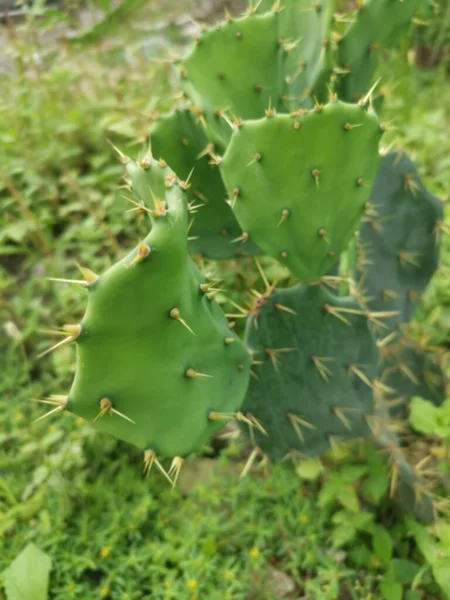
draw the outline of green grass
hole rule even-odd
[[[396,600],[403,591],[405,600],[442,598],[429,566],[414,543],[401,511],[389,498],[389,475],[386,460],[368,444],[327,458],[326,466],[281,464],[266,474],[261,466],[239,481],[249,451],[234,443],[217,458],[215,449],[188,461],[180,488],[173,493],[157,472],[146,481],[142,475],[142,456],[133,448],[94,432],[89,426],[66,414],[34,424],[44,408],[32,400],[54,393],[67,393],[74,371],[74,349],[69,346],[38,361],[34,357],[50,344],[43,331],[67,322],[77,322],[84,312],[85,290],[48,282],[45,277],[78,277],[76,261],[100,273],[132,246],[145,231],[145,224],[124,213],[129,207],[118,190],[122,171],[108,138],[133,156],[139,151],[153,113],[170,105],[174,89],[166,64],[149,61],[138,45],[126,54],[116,51],[113,56],[88,48],[77,53],[64,49],[44,53],[42,68],[24,60],[36,46],[23,32],[11,47],[18,70],[10,75],[0,99],[0,535],[0,573],[30,540],[52,557],[51,599],[78,599],[276,600],[281,594],[273,589],[274,568],[290,577],[290,598]],[[400,58],[389,70],[395,73],[397,88],[387,99],[385,118],[397,127],[390,135],[416,159],[427,186],[444,200],[450,197],[449,141],[443,124],[450,104],[450,91],[444,72],[419,73]],[[450,332],[450,247],[448,236],[443,242],[441,270],[433,278],[411,330],[418,336],[426,334],[433,345],[448,343]],[[238,302],[259,280],[250,261],[223,263],[216,268]],[[416,458],[416,463],[429,448],[425,445]]]

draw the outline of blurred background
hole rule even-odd
[[[224,17],[225,9],[237,14],[247,3],[233,0],[153,0],[30,2],[0,1],[0,574],[30,541],[51,558],[51,598],[187,600],[354,599],[418,600],[444,597],[420,551],[411,545],[411,535],[404,519],[390,501],[387,466],[370,445],[347,448],[295,468],[285,464],[258,471],[236,484],[249,450],[238,441],[217,439],[202,455],[188,460],[178,488],[173,494],[160,475],[143,481],[141,453],[94,430],[68,415],[33,423],[43,412],[35,400],[49,394],[67,393],[74,373],[74,349],[68,346],[37,361],[36,356],[50,344],[46,332],[61,323],[79,322],[86,302],[84,291],[48,282],[47,277],[78,278],[77,262],[100,273],[122,256],[146,231],[146,224],[125,211],[129,208],[119,189],[123,170],[111,143],[135,158],[146,145],[151,121],[176,104],[180,96],[171,62],[190,48],[202,25]],[[405,149],[415,161],[427,187],[446,203],[450,193],[450,3],[446,0],[424,1],[411,29],[394,50],[384,56],[380,74],[385,95],[384,119],[392,126],[384,143]],[[448,237],[443,242],[441,265],[426,294],[412,326],[418,335],[427,335],[431,345],[450,348],[450,247]],[[239,297],[244,284],[232,260],[220,264],[220,277]],[[246,273],[248,289],[260,283],[250,259],[242,259],[239,273]],[[422,439],[412,446],[416,463],[438,443]],[[338,11],[354,10],[359,2],[340,0]],[[0,590],[0,600],[19,598]],[[380,527],[375,542],[371,525]]]

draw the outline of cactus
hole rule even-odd
[[[191,204],[194,208],[193,221],[190,231],[190,252],[212,258],[231,258],[237,254],[254,254],[260,251],[254,244],[238,245],[232,241],[240,236],[242,232],[230,207],[226,202],[227,195],[217,164],[214,147],[208,140],[199,119],[188,109],[179,109],[156,121],[151,132],[151,150],[155,157],[166,161],[179,177],[188,182],[185,190]]]
[[[317,280],[330,269],[337,257],[347,246],[364,212],[378,163],[378,143],[382,134],[377,118],[362,107],[334,101],[324,107],[320,105],[306,114],[276,115],[251,122],[236,130],[221,164],[221,169],[233,209],[244,232],[242,242],[251,241],[286,265],[303,283]]]
[[[246,342],[256,362],[248,393],[242,410],[244,414],[250,413],[260,423],[260,428],[252,430],[256,445],[271,458],[280,459],[294,451],[307,455],[318,455],[340,440],[370,435],[369,416],[373,413],[372,382],[376,374],[377,348],[364,310],[353,299],[336,297],[320,285],[308,286],[300,285],[290,289],[270,290],[257,312],[249,316],[246,332]]]
[[[155,161],[144,158],[139,164],[129,161],[126,168],[138,196],[153,207],[146,209],[152,220],[152,230],[134,250],[100,276],[89,275],[87,311],[80,324],[66,328],[77,345],[77,373],[68,397],[60,402],[60,406],[94,423],[99,430],[107,432],[144,450],[149,461],[156,455],[182,457],[200,448],[222,423],[210,417],[210,413],[234,413],[242,402],[248,383],[249,355],[237,336],[231,331],[220,307],[213,299],[215,284],[204,278],[187,254],[188,211],[183,191],[171,170]]]
[[[443,216],[442,206],[439,200],[425,189],[418,176],[416,167],[405,154],[392,152],[382,159],[369,201],[369,208],[363,220],[360,231],[359,257],[357,275],[360,291],[369,309],[379,311],[390,311],[394,313],[385,322],[384,334],[396,330],[410,320],[424,291],[437,267],[439,258],[439,237]]]
[[[411,315],[437,264],[442,212],[438,201],[424,189],[410,160],[401,154],[387,155],[379,166],[378,146],[383,130],[374,111],[370,87],[378,44],[391,46],[417,1],[368,0],[340,44],[336,69],[328,22],[331,2],[280,0],[271,6],[264,0],[251,8],[247,16],[229,21],[203,33],[179,67],[185,96],[191,102],[152,124],[151,155],[136,163],[123,156],[136,209],[150,215],[151,231],[135,249],[100,276],[84,269],[89,306],[80,324],[63,327],[67,337],[56,346],[77,342],[77,373],[68,397],[55,396],[44,401],[56,406],[49,414],[66,409],[94,423],[96,427],[145,450],[146,471],[162,457],[175,457],[170,473],[176,479],[182,457],[198,450],[224,422],[235,418],[256,445],[251,457],[261,451],[276,461],[290,454],[319,455],[337,441],[374,435],[381,447],[390,449],[403,503],[411,507],[418,488],[416,475],[398,454],[398,439],[378,426],[398,398],[417,392],[417,372],[423,370],[428,359],[406,345],[389,346]],[[247,317],[244,345],[215,301],[219,283],[206,279],[188,255],[188,251],[215,259],[263,251],[278,260],[300,284],[283,290],[270,283],[257,260],[265,288],[248,311],[233,302],[240,312],[227,317]],[[321,105],[330,75],[347,101],[366,94],[357,104],[343,103],[331,92],[328,105]],[[380,29],[383,9],[393,16]],[[341,254],[339,275],[330,274]],[[340,297],[324,288],[338,284]]]

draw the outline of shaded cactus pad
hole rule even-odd
[[[366,206],[378,165],[378,144],[382,134],[377,118],[363,107],[346,104],[337,101],[311,111],[266,117],[260,120],[247,122],[234,133],[221,164],[221,169],[232,206],[247,239],[254,242],[264,251],[276,258],[304,283],[317,280],[330,269],[337,257],[347,246],[358,227]]]
[[[426,190],[419,178],[415,164],[403,153],[390,153],[382,159],[369,201],[369,208],[360,229],[359,257],[357,279],[370,310],[398,312],[384,321],[390,330],[398,329],[400,325],[408,322],[413,315],[421,296],[437,267],[439,258],[439,235],[443,217],[442,205],[438,199]]]
[[[100,414],[104,414],[94,422],[98,428],[145,450],[151,450],[161,456],[184,456],[200,448],[221,424],[208,419],[210,411],[236,412],[242,402],[248,383],[249,359],[248,352],[230,329],[220,307],[209,296],[210,285],[187,255],[188,212],[184,193],[175,180],[170,170],[153,161],[144,161],[139,165],[130,161],[126,167],[140,198],[148,196],[146,204],[152,207],[152,230],[137,248],[99,277],[89,288],[87,311],[81,323],[81,332],[77,339],[77,371],[66,408],[91,422]]]
[[[294,451],[307,455],[320,455],[336,441],[370,435],[367,417],[373,413],[372,379],[376,376],[377,348],[364,312],[356,302],[348,298],[338,298],[319,286],[299,286],[293,288],[274,291],[267,299],[258,316],[249,318],[246,333],[246,342],[257,363],[254,367],[255,378],[251,378],[249,390],[242,411],[256,417],[267,435],[254,429],[255,443],[273,459],[280,459]]]

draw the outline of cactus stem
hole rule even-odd
[[[276,303],[275,302],[274,307],[276,310],[285,312],[294,316],[297,316],[297,313],[292,309],[286,306],[279,303]]]
[[[323,362],[330,361],[335,361],[335,358],[331,357],[324,357],[312,356],[311,359],[314,365],[322,378],[327,381],[332,374],[331,370]]]
[[[106,415],[107,413],[114,414],[133,424],[137,424],[134,421],[122,413],[113,408],[112,402],[106,397],[100,400],[100,410],[96,417],[94,418],[93,423]]]
[[[185,460],[181,457],[177,457],[179,456],[173,458],[171,465],[169,469],[168,474],[169,478],[173,477],[172,482],[172,489],[175,489],[184,461]]]
[[[248,474],[252,467],[257,457],[261,452],[260,448],[259,447],[255,447],[252,451],[240,475],[240,478],[243,478]]]
[[[181,323],[184,327],[194,335],[195,335],[194,331],[193,331],[182,317],[181,318],[180,312],[178,308],[174,307],[170,312],[169,314],[170,318],[174,319]]]
[[[277,349],[265,348],[265,353],[270,359],[271,360],[275,370],[278,372],[279,370],[280,360],[278,357],[280,354],[292,352],[296,350],[296,348],[279,348]]]
[[[149,449],[144,452],[144,469],[143,471],[146,478],[149,474],[154,464],[168,481],[172,487],[174,483],[164,468],[158,460],[154,451]]]

